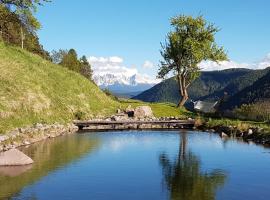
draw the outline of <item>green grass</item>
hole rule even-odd
[[[106,96],[97,86],[80,75],[64,68],[58,65],[53,64],[45,60],[38,56],[14,47],[7,46],[0,42],[0,133],[16,127],[21,127],[39,122],[48,123],[58,122],[62,123],[72,121],[77,112],[81,111],[85,113],[85,117],[89,118],[100,115],[107,115],[115,112],[116,107],[118,107],[119,103]]]
[[[123,108],[123,109],[129,106],[130,105],[134,108],[138,106],[147,105],[151,107],[154,115],[156,117],[168,117],[172,116],[185,119],[188,117],[192,117],[192,113],[184,109],[180,109],[175,106],[175,104],[171,103],[148,103],[136,100],[134,100],[128,99],[130,100],[125,99],[121,99],[119,100],[121,103],[121,108]]]
[[[16,47],[7,46],[2,42],[0,42],[0,131],[0,135],[15,128],[28,126],[37,123],[44,123],[49,124],[57,122],[62,123],[66,123],[72,121],[78,113],[86,119],[90,119],[95,117],[108,116],[114,113],[117,108],[126,108],[129,104],[133,107],[141,105],[147,105],[151,106],[156,117],[169,116],[176,116],[185,118],[188,112],[180,110],[171,104],[151,104],[137,101],[125,100],[117,101],[103,93],[96,85],[78,74],[60,66],[45,60],[38,56]]]
[[[245,121],[234,119],[220,118],[222,119],[205,118],[200,120],[206,122],[206,126],[209,128],[211,128],[219,126],[232,126],[237,127],[237,129],[242,131],[246,131],[250,128],[262,128],[264,131],[264,133],[269,134],[270,132],[270,124],[268,123],[263,122]]]

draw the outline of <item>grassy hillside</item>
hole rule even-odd
[[[107,96],[93,83],[79,75],[60,66],[51,63],[38,56],[14,47],[6,46],[0,41],[0,129],[1,133],[15,127],[21,127],[38,122],[50,123],[55,122],[67,122],[75,118],[81,111],[85,113],[85,117],[91,117],[95,115],[103,115],[115,112],[116,107],[120,104]]]
[[[133,107],[146,104],[151,106],[156,117],[169,116],[177,116],[186,117],[184,113],[173,105],[169,104],[151,104],[135,101],[117,101],[104,93],[93,83],[86,79],[82,76],[58,65],[53,64],[36,55],[30,53],[19,48],[7,46],[0,41],[0,130],[0,134],[18,127],[22,127],[38,123],[45,123],[49,124],[55,122],[64,123],[80,117],[87,119],[94,117],[111,115],[119,108],[125,109],[129,104]]]
[[[210,99],[215,99],[218,97],[216,93],[221,90],[225,88],[230,82],[236,79],[249,73],[252,70],[244,69],[231,69],[227,70],[219,71],[206,72],[202,72],[201,76],[193,82],[190,86],[188,90],[190,98],[194,100],[203,99],[201,98],[207,97]],[[167,102],[178,103],[180,97],[179,95],[177,81],[173,78],[171,78],[166,80],[146,91],[133,98],[136,99],[149,102]]]

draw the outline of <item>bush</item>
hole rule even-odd
[[[247,105],[245,104],[243,105],[239,108],[235,109],[233,113],[234,113],[235,117],[245,120],[251,120],[269,122],[270,120],[270,101],[262,101]]]
[[[77,111],[77,113],[76,111],[74,115],[75,119],[80,120],[81,120],[85,119],[86,115],[87,114],[82,111]]]

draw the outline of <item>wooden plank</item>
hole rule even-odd
[[[136,124],[140,125],[145,124],[151,124],[156,125],[160,124],[161,125],[166,124],[171,125],[169,124],[186,125],[194,125],[194,120],[169,120],[159,121],[157,120],[153,121],[149,121],[129,120],[131,121],[125,120],[127,121],[74,121],[74,124],[77,126],[84,127],[94,125],[119,125],[132,124]]]

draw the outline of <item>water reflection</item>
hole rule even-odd
[[[88,138],[81,135],[71,135],[60,137],[31,145],[29,148],[23,148],[22,151],[32,158],[36,162],[32,165],[21,167],[17,167],[8,168],[6,167],[0,168],[0,199],[5,199],[19,193],[22,189],[24,187],[32,184],[53,171],[66,165],[80,158],[85,154],[89,154],[93,149],[97,149],[100,143],[99,138]],[[31,197],[28,199],[35,199],[35,197]]]
[[[215,193],[218,187],[222,186],[225,182],[226,176],[224,172],[220,170],[214,170],[210,172],[204,172],[201,170],[201,166],[199,158],[190,151],[187,146],[188,144],[187,133],[180,133],[180,143],[177,157],[172,161],[166,153],[162,153],[160,156],[160,165],[161,163],[165,183],[167,187],[171,199],[184,200],[208,200],[215,199]]]

